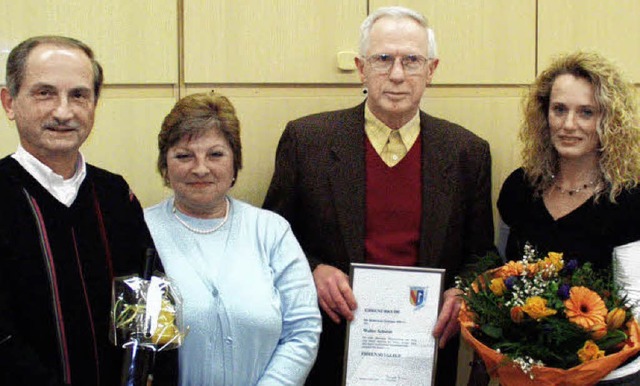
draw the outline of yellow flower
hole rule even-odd
[[[543,272],[543,276],[546,280],[552,272],[559,272],[563,268],[564,264],[561,253],[550,252],[547,257],[537,263],[534,272]]]
[[[615,330],[620,328],[624,322],[626,318],[626,313],[624,309],[620,308],[614,308],[607,314],[606,319],[606,323],[607,327],[611,330]]]
[[[584,345],[578,352],[578,356],[581,363],[584,363],[596,359],[604,357],[605,352],[598,347],[592,340],[587,340]]]
[[[496,279],[492,279],[489,287],[492,292],[497,296],[503,296],[504,293],[507,289],[503,279],[501,278],[494,278]]]
[[[538,296],[527,298],[525,304],[521,309],[532,318],[538,320],[539,320],[545,317],[553,315],[557,313],[557,311],[546,307],[547,302],[548,301]]]
[[[175,312],[174,308],[168,300],[164,299],[162,301],[162,307],[159,315],[157,321],[158,322],[156,330],[151,338],[154,344],[158,344],[162,345],[181,338],[181,335],[175,323]]]
[[[560,271],[564,266],[563,255],[562,253],[553,252],[549,252],[547,257],[544,260],[545,262],[550,264],[554,266],[556,270],[556,271]]]
[[[593,326],[597,324],[604,324],[607,313],[607,309],[601,297],[595,292],[585,287],[580,286],[570,288],[570,298],[564,301],[566,315],[569,320],[581,327],[586,331],[590,331]]]

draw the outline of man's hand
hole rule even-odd
[[[318,295],[319,305],[336,324],[340,323],[342,317],[349,321],[353,319],[353,315],[352,311],[357,308],[357,304],[351,288],[349,284],[348,276],[338,269],[330,265],[320,264],[313,270],[313,275]]]
[[[443,348],[449,339],[457,334],[460,328],[458,320],[458,316],[462,300],[459,295],[463,293],[460,289],[452,288],[447,290],[443,294],[443,305],[438,319],[434,328],[433,335],[435,338],[439,339],[439,348]]]

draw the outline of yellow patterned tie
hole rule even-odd
[[[392,130],[389,136],[388,141],[383,150],[381,155],[384,162],[390,167],[394,166],[403,159],[407,152],[407,150],[402,140],[398,130]]]

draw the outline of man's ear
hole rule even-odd
[[[0,97],[2,104],[3,107],[6,112],[8,119],[13,120],[15,119],[15,115],[12,107],[13,99],[13,98],[10,94],[9,90],[5,87],[3,87],[0,91]]]
[[[428,70],[426,86],[428,86],[432,81],[435,71],[438,66],[439,62],[439,58],[435,58],[433,59],[429,59],[427,64]]]
[[[357,67],[360,79],[363,84],[366,82],[366,77],[364,73],[364,67],[365,63],[363,59],[358,56],[357,55],[354,59],[356,67]]]

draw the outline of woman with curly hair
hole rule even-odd
[[[618,69],[606,59],[596,53],[576,52],[559,57],[541,73],[531,87],[524,103],[524,119],[519,136],[523,143],[522,167],[513,172],[503,184],[498,201],[498,209],[502,220],[508,229],[508,235],[499,241],[508,260],[521,260],[524,245],[528,242],[542,253],[552,251],[563,252],[566,260],[575,259],[581,262],[590,262],[597,268],[611,267],[614,249],[631,247],[632,254],[640,261],[640,136],[636,97],[633,85],[622,78]],[[640,385],[640,361],[631,364],[609,375],[602,385]],[[640,283],[632,283],[633,287],[640,289]]]

